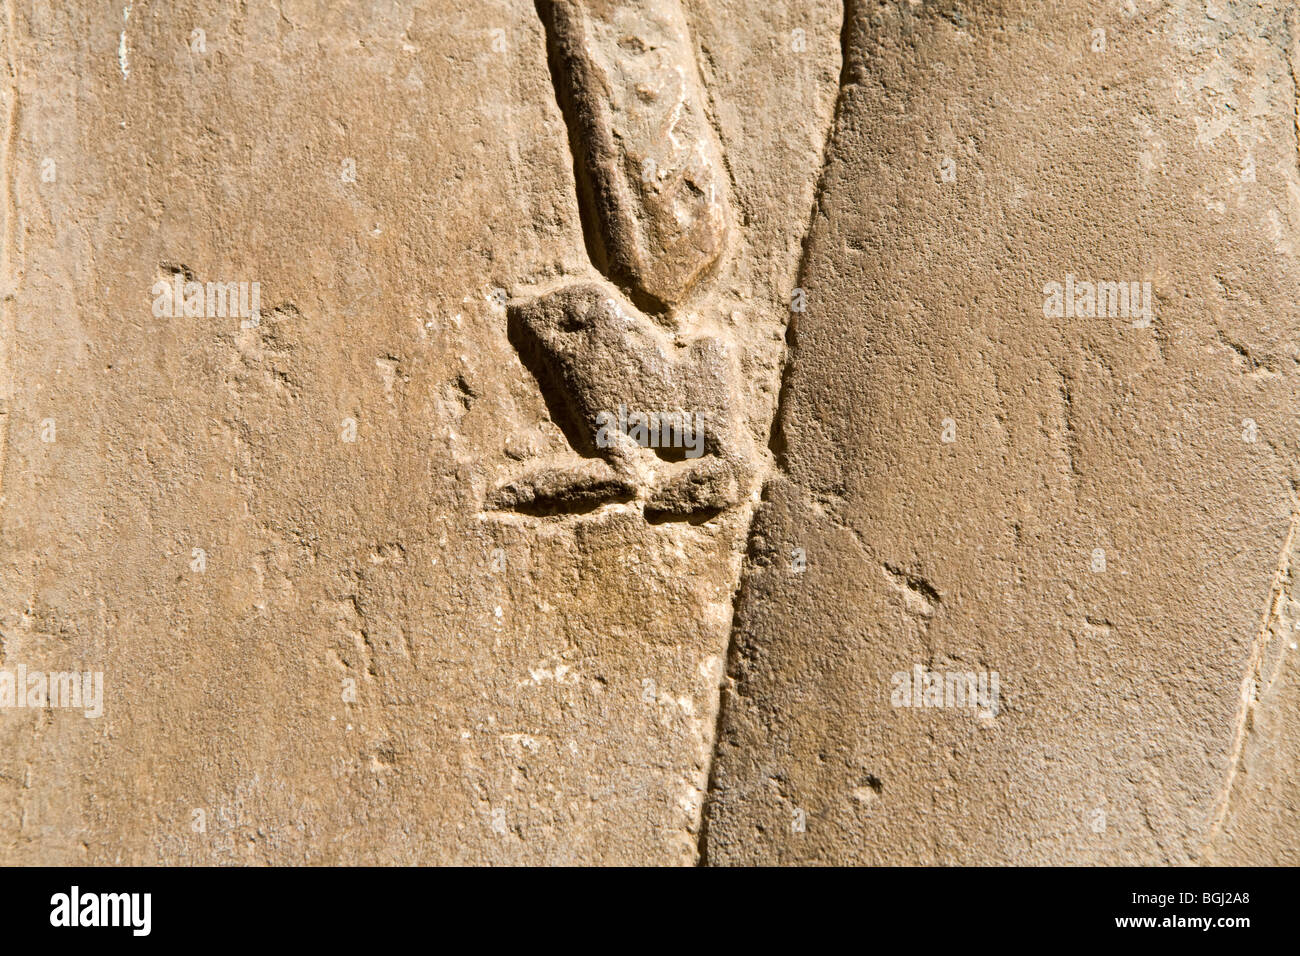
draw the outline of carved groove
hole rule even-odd
[[[569,129],[588,249],[597,268],[628,291],[632,300],[649,312],[677,305],[722,253],[727,240],[729,214],[720,146],[707,118],[685,17],[678,0],[654,0],[616,4],[586,0],[538,0],[539,11],[546,26],[553,79]]]

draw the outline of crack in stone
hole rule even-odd
[[[1262,622],[1254,642],[1249,663],[1241,686],[1241,705],[1232,744],[1229,770],[1212,816],[1212,823],[1202,849],[1202,857],[1209,853],[1227,818],[1231,805],[1231,797],[1245,757],[1246,743],[1258,703],[1271,678],[1265,671],[1266,652],[1276,636],[1275,631],[1291,598],[1288,582],[1291,572],[1297,533],[1300,529],[1300,501],[1293,501],[1293,513],[1274,576]]]
[[[1300,529],[1300,500],[1293,497],[1291,521],[1281,552],[1261,624],[1242,683],[1240,709],[1233,737],[1229,769],[1211,817],[1212,822],[1202,847],[1202,860],[1207,861],[1231,811],[1234,792],[1246,758],[1247,743],[1260,699],[1280,671],[1286,644],[1276,656],[1270,669],[1267,665],[1268,650],[1274,640],[1286,641],[1286,635],[1277,635],[1277,629],[1284,620],[1287,607],[1294,600],[1289,586],[1297,534]],[[1300,16],[1294,7],[1286,13],[1288,40],[1286,53],[1293,85],[1293,130],[1296,141],[1295,163],[1300,172]],[[1220,331],[1219,340],[1243,356],[1254,369],[1258,364],[1244,348],[1229,340]]]
[[[846,91],[855,84],[850,78],[849,35],[857,17],[858,0],[844,0],[840,35],[841,66],[832,118],[824,144],[819,172],[813,194],[812,206],[801,244],[800,264],[796,273],[795,286],[801,289],[808,263],[810,237],[821,209],[827,173],[834,150],[835,135],[838,130]],[[709,811],[715,787],[718,749],[727,716],[728,682],[734,667],[733,657],[737,644],[735,633],[735,611],[745,589],[744,558],[731,603],[732,613],[724,659],[723,678],[712,740],[704,794],[701,803],[696,866],[708,866],[707,852]],[[794,362],[796,326],[795,315],[792,311],[787,324],[785,356],[782,365],[781,383],[767,443],[773,452],[776,471],[787,471],[782,421]],[[749,552],[755,515],[767,496],[767,486],[771,478],[770,472],[764,478],[759,505],[750,513],[750,523],[745,536],[745,553]]]

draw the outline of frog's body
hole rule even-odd
[[[533,299],[508,303],[509,337],[537,379],[554,417],[580,456],[603,459],[607,470],[579,460],[572,469],[553,470],[508,484],[496,496],[501,506],[577,503],[599,503],[599,499],[644,498],[647,513],[681,517],[720,510],[735,503],[746,490],[750,460],[747,433],[733,404],[738,375],[733,351],[718,337],[700,336],[680,345],[664,330],[608,289],[590,283],[569,286]],[[640,413],[653,417],[667,412],[702,430],[666,447],[646,448],[644,435],[623,425]]]

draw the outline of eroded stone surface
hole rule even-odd
[[[548,65],[545,30],[534,3],[248,4],[179,0],[164,7],[44,4],[16,0],[4,43],[17,93],[5,169],[10,240],[3,325],[11,369],[0,532],[0,668],[103,669],[104,717],[37,709],[0,711],[0,856],[5,863],[138,863],[693,862],[748,501],[700,523],[657,522],[618,500],[565,516],[484,513],[488,491],[545,462],[570,473],[574,454],[510,341],[504,300],[558,286],[602,281],[586,250],[569,136]],[[735,406],[742,427],[762,440],[776,403],[785,312],[830,119],[838,68],[838,5],[808,0],[772,12],[737,2],[685,4],[735,176],[725,200],[748,224],[712,268],[706,303],[677,318],[689,335],[743,328]],[[260,282],[261,319],[154,316],[152,285],[178,272],[199,282]],[[795,56],[786,42],[794,22],[807,29],[806,51]]]
[[[853,4],[846,86],[804,274],[809,310],[798,316],[778,442],[783,466],[757,518],[737,613],[736,644],[707,826],[709,862],[1038,863],[1185,863],[1206,860],[1242,757],[1242,725],[1278,603],[1278,569],[1291,562],[1300,417],[1297,236],[1300,229],[1292,26],[1277,4],[1132,3],[1127,10],[1060,2],[1003,4],[977,10],[941,4]],[[896,675],[930,671],[1000,675],[1000,707],[987,718],[975,707],[896,706]],[[1084,286],[1074,315],[1055,315],[1048,283],[1151,281],[1154,314],[1088,316]],[[1238,795],[1251,832],[1295,806],[1295,752],[1268,730],[1278,762],[1253,797]],[[1239,859],[1282,862],[1290,852],[1273,840],[1239,845]],[[1285,679],[1258,710],[1261,724],[1280,719]],[[806,570],[791,566],[794,549],[806,550]]]
[[[830,2],[456,2],[107,5],[13,2],[4,17],[0,365],[0,670],[103,671],[102,718],[60,707],[0,708],[0,861],[7,863],[674,863],[711,862],[1294,862],[1297,786],[1294,564],[1297,521],[1297,22],[1272,4],[880,3]],[[713,415],[702,458],[590,447],[598,415],[624,404]],[[1000,677],[993,707],[894,707],[895,678],[916,667]],[[155,312],[155,284],[260,283],[259,317]],[[1047,287],[1092,282],[1151,282],[1151,316],[1053,312]],[[781,426],[770,435],[794,306]]]

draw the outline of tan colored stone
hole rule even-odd
[[[0,21],[0,674],[51,675],[59,701],[0,707],[0,861],[6,864],[1097,863],[1295,863],[1297,805],[1295,567],[1299,441],[1300,23],[1285,5],[1007,0],[992,4],[794,0],[567,0],[106,4],[12,1]],[[705,421],[699,457],[628,434],[601,445],[601,417],[621,407]],[[944,673],[939,707],[894,705],[918,671]],[[1067,314],[1063,297],[1089,280],[1116,315]]]
[[[707,816],[709,863],[1191,863],[1205,860],[1227,806],[1256,675],[1278,648],[1276,613],[1286,605],[1295,543],[1300,356],[1300,176],[1297,165],[1292,28],[1277,4],[1136,3],[1126,12],[1061,1],[958,10],[930,4],[853,4],[837,126],[802,277],[809,308],[797,317],[776,446],[782,466],[757,517],[738,605],[729,692]],[[1229,829],[1255,830],[1293,808],[1299,767],[1273,728],[1244,757],[1257,794],[1240,793]],[[1077,280],[1151,282],[1154,315],[1055,316],[1048,284]],[[916,669],[1000,677],[999,708],[907,706],[893,695]],[[1236,858],[1288,860],[1284,829]],[[1261,724],[1285,720],[1285,677],[1257,709]],[[789,554],[804,548],[808,568],[795,574]]]
[[[7,863],[693,863],[750,497],[702,522],[646,520],[644,500],[551,517],[504,513],[485,506],[491,489],[546,460],[571,469],[574,453],[508,338],[506,302],[548,287],[605,281],[588,258],[568,133],[549,70],[544,26],[531,0],[498,4],[170,3],[166,6],[15,3],[4,33],[8,251],[3,316],[7,416],[0,532],[0,669],[103,670],[105,715],[95,720],[64,709],[0,710],[0,861]],[[692,116],[730,158],[725,200],[743,223],[675,322],[678,330],[738,340],[736,417],[760,441],[776,405],[785,310],[826,136],[837,76],[839,8],[816,0],[758,12],[738,2],[684,4],[715,120]],[[154,285],[183,281],[260,283],[260,318],[154,316]],[[794,22],[807,28],[806,52],[775,43]]]

